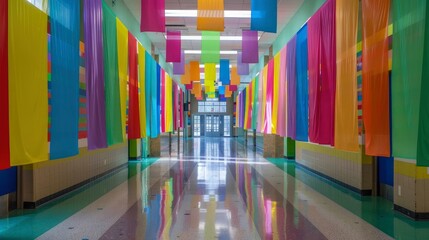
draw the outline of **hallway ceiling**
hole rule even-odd
[[[259,49],[260,55],[264,54],[274,42],[278,35],[302,4],[305,0],[278,0],[278,19],[277,34],[260,32]],[[166,30],[180,30],[183,36],[201,36],[201,32],[196,30],[196,17],[166,17]],[[221,33],[221,36],[241,36],[242,29],[250,29],[250,18],[225,18],[225,31]],[[165,0],[166,10],[197,10],[197,0]],[[250,0],[224,0],[224,6],[225,10],[239,10],[250,11]],[[160,49],[161,54],[165,56],[166,42],[164,33],[148,33],[147,35],[154,44],[156,48]],[[124,2],[139,23],[140,19],[141,0],[124,0]],[[241,41],[221,40],[221,50],[241,50]],[[201,50],[201,41],[197,40],[182,40],[182,49],[187,50]],[[221,58],[230,60],[232,64],[236,64],[236,55],[231,54],[229,55],[221,55]],[[195,60],[200,61],[200,55],[196,54],[186,54],[186,61]]]

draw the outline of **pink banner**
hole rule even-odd
[[[181,61],[181,56],[182,51],[181,48],[181,32],[179,31],[167,31],[166,48],[166,61],[169,62],[180,63]]]
[[[141,11],[140,32],[160,32],[165,33],[165,0],[141,0]]]
[[[267,77],[267,91],[266,98],[265,119],[265,125],[264,132],[270,134],[271,134],[272,130],[272,117],[273,103],[273,99],[274,71],[274,59],[271,59],[268,64]]]
[[[161,85],[160,90],[161,94],[160,98],[161,102],[161,132],[165,132],[165,122],[166,116],[165,101],[166,95],[165,90],[166,86],[165,81],[165,72],[162,68],[161,71]]]

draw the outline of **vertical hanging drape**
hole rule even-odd
[[[239,93],[236,97],[235,104],[235,125],[236,127],[240,127],[239,125],[240,119],[239,121],[240,117],[240,95]]]
[[[160,66],[156,61],[155,63],[156,67],[155,69],[156,77],[157,75],[156,82],[154,82],[154,89],[156,89],[156,97],[155,104],[156,102],[155,119],[157,132],[156,133],[157,138],[160,134],[160,121],[161,123],[160,114],[160,109],[161,105],[160,101],[161,87],[160,81],[161,83],[161,72],[162,68]]]
[[[359,4],[359,0],[336,0],[336,5],[337,53],[337,72],[335,116],[335,147],[347,151],[359,151],[357,95],[357,69],[356,65],[357,61],[357,35]]]
[[[251,30],[258,31],[270,32],[275,33],[277,32],[277,0],[252,0],[251,3]]]
[[[215,31],[224,32],[224,0],[197,0],[197,31]]]
[[[220,32],[207,31],[203,31],[202,33],[201,48],[201,62],[204,63],[219,63],[220,59]]]
[[[141,0],[141,7],[140,30],[142,32],[158,32],[165,33],[165,0],[158,1],[160,0]]]
[[[84,0],[84,24],[86,68],[85,73],[86,78],[87,94],[88,138],[88,149],[91,150],[107,147],[106,128],[105,100],[104,83],[103,43],[102,24],[102,0]]]
[[[426,2],[425,13],[425,27],[424,29],[425,33],[424,37],[425,45],[424,43],[423,64],[424,68],[422,74],[422,80],[420,95],[421,96],[420,103],[420,107],[419,126],[418,130],[417,153],[417,166],[429,166],[429,109],[429,104],[428,106],[429,98],[429,80],[429,69],[426,67],[429,66],[429,4]],[[423,7],[420,4],[419,7]]]
[[[399,158],[416,159],[417,153],[417,144],[419,124],[420,98],[420,90],[422,82],[423,52],[425,40],[425,28],[426,8],[427,1],[423,0],[413,0],[407,1],[393,0],[393,33],[392,80],[391,85],[392,97],[392,155]]]
[[[261,117],[260,126],[260,132],[263,133],[265,132],[266,126],[266,108],[267,88],[267,66],[265,66],[261,71],[259,76],[262,85],[261,98],[262,100],[260,104],[261,108],[261,112],[260,117]]]
[[[277,134],[277,130],[278,122],[277,123],[278,117],[278,108],[279,104],[278,102],[280,90],[279,85],[280,62],[280,53],[279,53],[274,56],[273,75],[273,93],[272,114],[272,124],[271,133],[273,134]],[[283,123],[279,123],[283,125],[285,124]]]
[[[147,112],[146,103],[147,105],[146,98],[147,91],[146,88],[146,75],[145,71],[146,63],[146,52],[143,46],[139,43],[138,44],[138,64],[139,72],[138,70],[139,76],[139,90],[140,88],[139,95],[139,112],[141,137],[146,138],[148,134],[147,133]]]
[[[288,105],[287,98],[288,94],[287,81],[287,61],[286,57],[287,49],[285,46],[279,53],[280,54],[279,79],[279,105],[277,119],[278,125],[277,129],[277,133],[279,136],[286,137],[287,133],[287,111]]]
[[[242,33],[242,49],[241,62],[244,63],[258,63],[259,58],[258,43],[258,31],[243,30]]]
[[[190,69],[190,80],[191,82],[200,81],[200,71],[199,62],[197,61],[191,61],[190,63],[189,61]]]
[[[219,69],[220,75],[219,79],[222,83],[222,85],[229,85],[230,83],[230,63],[228,59],[224,59],[220,60],[220,71]]]
[[[253,84],[252,88],[253,92],[252,91],[253,96],[252,111],[252,129],[256,130],[257,128],[258,115],[259,107],[259,101],[258,103],[259,95],[258,97],[259,91],[258,89],[259,85],[259,77],[257,77],[253,80],[252,84]]]
[[[117,36],[118,58],[118,62],[119,84],[120,97],[121,117],[122,129],[123,141],[127,140],[127,130],[126,126],[127,122],[127,105],[128,93],[127,89],[128,75],[128,31],[121,21],[117,17]]]
[[[241,126],[245,129],[247,129],[248,122],[249,104],[249,85],[247,85],[245,89],[241,92],[245,93],[244,102],[244,107],[243,111],[244,113],[243,126]]]
[[[166,116],[165,131],[168,132],[172,132],[173,128],[173,95],[172,80],[168,73],[165,73],[165,86],[166,84],[165,91],[165,106]]]
[[[296,75],[297,70],[296,65],[296,50],[297,40],[295,35],[287,44],[286,62],[287,72],[287,136],[293,139],[296,139],[296,107],[297,101],[296,103],[297,94],[296,96],[297,88],[296,84],[297,78],[296,80],[297,73]]]
[[[9,117],[10,151],[10,163],[12,166],[29,164],[49,160],[47,135],[48,131],[48,99],[47,82],[48,76],[47,72],[48,68],[47,64],[48,60],[47,35],[47,15],[25,0],[8,1],[8,66],[9,82],[8,86],[9,94]]]
[[[165,92],[166,87],[165,78],[165,74],[163,70],[161,70],[161,81],[160,86],[161,90],[160,95],[161,109],[161,132],[163,133],[165,132],[166,114],[166,90]]]
[[[138,75],[138,63],[137,46],[137,42],[134,36],[129,32],[128,39],[128,45],[129,54],[128,52],[129,62],[129,105],[128,116],[129,114],[128,123],[128,139],[137,139],[141,138],[140,122],[139,103]]]
[[[230,85],[235,86],[241,85],[240,84],[240,77],[237,72],[237,67],[232,67],[231,70],[231,78]]]
[[[265,126],[264,133],[271,134],[272,132],[272,119],[273,103],[273,99],[274,71],[274,59],[271,59],[267,65],[264,69],[264,74],[266,77],[266,97],[265,106],[266,104],[265,111]]]
[[[296,101],[296,140],[307,142],[308,140],[308,43],[308,29],[307,25],[304,25],[301,30],[299,30],[297,34],[296,57],[296,76],[297,80]]]
[[[118,61],[117,38],[116,16],[107,4],[103,1],[103,36],[104,58],[105,89],[106,99],[106,122],[107,142],[109,146],[115,144],[123,142],[121,115],[121,105],[120,99]]]
[[[336,56],[335,41],[335,0],[329,0],[308,21],[308,32],[309,36],[308,40],[309,50],[309,111],[309,134],[311,142],[334,145],[334,124],[335,102]]]
[[[9,104],[8,81],[8,1],[0,1],[0,112],[2,113],[0,116],[0,170],[6,169],[10,167],[10,154],[9,131]]]
[[[185,74],[185,55],[184,50],[181,50],[181,58],[180,62],[174,62],[173,65],[173,74],[176,75],[181,75]]]
[[[152,95],[157,93],[152,91],[152,82],[156,80],[155,79],[156,75],[153,75],[153,70],[151,69],[155,68],[154,61],[150,54],[146,51],[145,52],[145,82],[144,87],[145,91],[146,111],[146,133],[147,137],[152,137],[152,128],[151,130],[153,117],[152,108]]]
[[[237,71],[238,75],[249,75],[249,64],[247,63],[243,63],[242,60],[242,54],[243,53],[239,52],[237,54]]]
[[[363,82],[363,117],[365,133],[365,140],[366,154],[374,156],[390,156],[390,116],[389,106],[390,102],[389,93],[388,47],[388,25],[390,6],[390,0],[362,0],[363,48],[362,56],[363,60],[362,72]]]
[[[80,1],[76,1],[56,0],[58,1],[49,1],[51,34],[51,127],[50,132],[51,136],[50,151],[50,159],[55,159],[68,157],[79,154],[78,143],[79,105],[79,50],[80,28]]]
[[[176,63],[181,61],[181,32],[179,31],[167,31],[166,48],[166,62],[172,62]]]
[[[240,127],[243,128],[244,128],[245,113],[246,99],[246,92],[247,91],[243,90],[240,95],[241,96],[240,103],[241,107],[240,105]]]

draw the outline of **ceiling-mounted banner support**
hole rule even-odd
[[[181,32],[179,31],[167,31],[166,48],[166,61],[176,63],[181,61]]]
[[[258,51],[258,33],[257,31],[243,30],[242,33],[242,63],[258,63],[259,54]]]
[[[251,30],[258,31],[270,32],[275,33],[277,32],[277,0],[251,0]]]
[[[224,32],[224,0],[198,0],[197,11],[197,30],[202,31],[215,31]]]
[[[141,13],[140,32],[160,32],[165,33],[165,0],[141,0]]]

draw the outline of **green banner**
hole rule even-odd
[[[220,61],[220,32],[206,31],[202,31],[202,40],[201,45],[202,43],[201,52],[201,63],[219,63]]]

